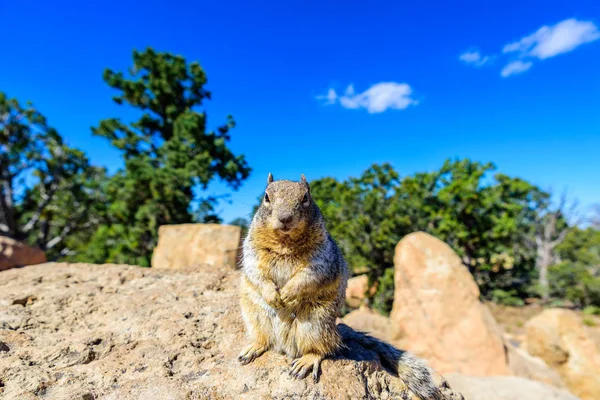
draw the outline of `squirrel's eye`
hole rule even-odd
[[[265,194],[264,198],[265,202],[269,203],[270,201],[268,194],[265,193]]]

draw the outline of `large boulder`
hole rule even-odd
[[[565,389],[556,388],[543,383],[529,380],[524,378],[511,376],[478,377],[468,376],[463,376],[459,374],[447,374],[447,380],[453,388],[460,391],[464,395],[465,399],[472,400],[580,400]]]
[[[236,358],[246,341],[239,306],[238,288],[239,276],[236,270],[207,265],[171,270],[156,270],[131,266],[75,264],[52,264],[0,272],[0,398],[19,399],[177,399],[415,399],[400,380],[384,370],[377,355],[352,341],[343,356],[324,361],[318,384],[310,378],[299,381],[288,376],[289,359],[270,350],[251,364],[241,366]],[[463,398],[450,389],[441,377],[436,377],[446,400]]]
[[[581,320],[573,311],[562,309],[546,309],[526,323],[526,346],[529,353],[542,359],[549,365],[558,370],[568,388],[575,394],[584,400],[600,399],[600,348],[589,336]]]
[[[372,336],[396,346],[399,346],[403,337],[402,329],[389,318],[382,315],[377,312],[372,310],[364,306],[347,314],[342,318],[343,322],[358,331],[365,332]]]
[[[395,286],[394,299],[391,317],[404,331],[404,343],[415,353],[430,360],[431,364],[441,373],[452,372],[475,376],[506,375],[510,373],[503,345],[501,330],[488,309],[479,299],[480,292],[472,276],[456,254],[447,244],[428,234],[421,232],[406,235],[396,246],[394,259],[395,269]]]
[[[12,268],[38,264],[47,262],[46,255],[41,249],[28,246],[5,236],[0,236],[0,271],[6,270]]]
[[[180,224],[159,226],[157,246],[154,250],[151,263],[153,268],[162,269],[177,269],[202,264],[216,267],[233,266],[237,265],[240,253],[241,243],[241,228],[237,226],[221,224]]]

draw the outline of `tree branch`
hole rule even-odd
[[[86,215],[85,210],[82,210],[81,214],[77,217],[72,219],[70,224],[65,225],[60,234],[56,236],[47,242],[44,247],[47,250],[52,248],[64,240],[65,237],[77,226],[79,221]],[[86,229],[92,226],[97,223],[97,219],[91,219],[86,223],[80,226],[79,229]]]
[[[0,210],[4,218],[6,230],[2,229],[10,236],[16,236],[16,222],[14,216],[13,202],[12,195],[13,197],[12,186],[11,181],[5,180],[3,183],[2,188],[0,188]]]
[[[558,238],[551,242],[550,243],[550,247],[553,249],[563,241],[570,230],[569,228],[566,228],[562,230],[559,235]]]
[[[42,214],[44,210],[50,203],[57,189],[58,185],[54,181],[50,186],[47,194],[41,194],[43,200],[39,204],[35,213],[30,219],[24,226],[22,230],[23,233],[27,233],[31,231],[36,225],[40,219]]]

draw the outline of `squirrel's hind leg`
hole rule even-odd
[[[312,370],[314,380],[317,381],[319,373],[321,361],[327,356],[335,354],[342,345],[342,341],[336,326],[331,306],[329,306],[313,308],[311,312],[301,316],[296,320],[295,329],[295,337],[296,345],[301,355],[302,356],[294,360],[291,366],[290,375],[302,380]]]
[[[272,320],[259,305],[255,304],[251,297],[248,293],[243,293],[240,301],[242,315],[246,329],[246,333],[250,340],[250,344],[245,347],[240,353],[238,357],[238,361],[243,364],[247,364],[253,361],[260,356],[266,351],[270,349],[273,343],[274,332]]]

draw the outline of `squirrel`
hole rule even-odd
[[[241,312],[247,335],[251,342],[239,354],[238,361],[244,365],[250,363],[267,351],[272,349],[293,359],[289,372],[295,379],[303,379],[312,371],[313,380],[318,381],[321,362],[324,358],[339,354],[348,341],[355,341],[377,353],[385,364],[389,366],[412,392],[424,399],[442,399],[441,393],[434,382],[428,366],[422,361],[409,354],[365,334],[335,323],[345,301],[349,269],[340,250],[326,228],[324,217],[311,195],[310,187],[303,173],[300,181],[273,180],[273,175],[269,173],[265,192],[260,205],[253,217],[242,245],[240,299]]]

